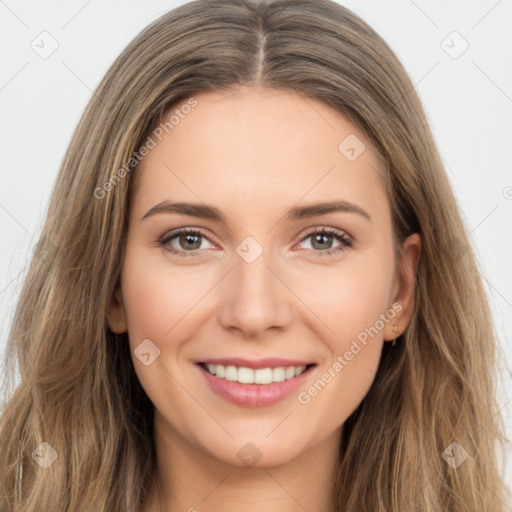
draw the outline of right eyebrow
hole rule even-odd
[[[226,218],[218,209],[210,205],[195,203],[182,203],[178,202],[162,201],[154,206],[142,217],[141,221],[149,217],[159,213],[177,213],[202,218],[214,220],[226,223]]]

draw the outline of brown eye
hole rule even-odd
[[[301,241],[301,243],[311,238],[311,249],[318,253],[320,255],[328,255],[340,251],[342,251],[352,246],[352,241],[345,233],[329,228],[321,228],[309,233]],[[332,245],[335,240],[339,241],[337,246]]]
[[[183,234],[178,236],[179,243],[182,248],[187,249],[193,250],[199,248],[201,244],[201,235],[186,233],[188,234]]]
[[[333,244],[333,237],[332,235],[324,234],[315,234],[313,235],[312,236],[312,244],[313,248],[320,250],[326,249],[330,249],[332,247],[327,247]]]
[[[159,244],[167,251],[176,255],[185,257],[192,256],[196,256],[200,254],[201,244],[205,241],[211,243],[207,237],[202,232],[195,229],[182,229],[163,236],[159,241]],[[206,249],[209,247],[202,247],[202,249]]]

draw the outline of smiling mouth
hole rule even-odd
[[[316,364],[310,364],[303,366],[291,366],[269,367],[254,369],[242,366],[214,364],[198,363],[205,371],[219,379],[235,382],[242,384],[258,384],[267,385],[293,379],[301,375]]]

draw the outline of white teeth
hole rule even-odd
[[[300,375],[305,371],[306,366],[294,367],[277,367],[273,368],[269,367],[254,370],[246,367],[238,367],[231,365],[225,366],[217,364],[205,364],[206,368],[209,373],[217,377],[232,381],[236,381],[243,384],[270,384],[274,382],[280,382],[291,379]]]
[[[272,369],[270,368],[263,368],[261,369],[256,369],[254,372],[255,376],[254,379],[254,383],[259,384],[268,384],[272,382]]]
[[[225,367],[220,365],[210,365],[214,367],[214,371],[209,371],[214,375],[215,375],[220,378],[225,378]]]
[[[295,375],[295,368],[293,367],[287,367],[285,371],[285,379],[287,380],[293,378]]]
[[[278,367],[273,369],[273,381],[276,382],[280,382],[285,380],[285,368],[283,367]]]
[[[237,375],[238,379],[237,379],[239,383],[249,384],[253,384],[254,382],[255,377],[255,373],[252,369],[245,367],[239,367]]]
[[[238,375],[237,368],[234,366],[225,366],[225,379],[231,381],[237,381],[238,379]]]

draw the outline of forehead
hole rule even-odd
[[[272,203],[292,205],[300,200],[309,201],[345,198],[369,203],[381,200],[385,192],[383,180],[384,166],[380,156],[367,138],[350,120],[334,109],[321,102],[293,92],[255,88],[235,91],[202,93],[193,97],[195,104],[188,99],[176,104],[165,113],[160,126],[150,135],[156,144],[143,159],[136,170],[137,175],[134,207],[138,208],[166,199],[217,201],[226,208],[259,203],[263,208]]]

